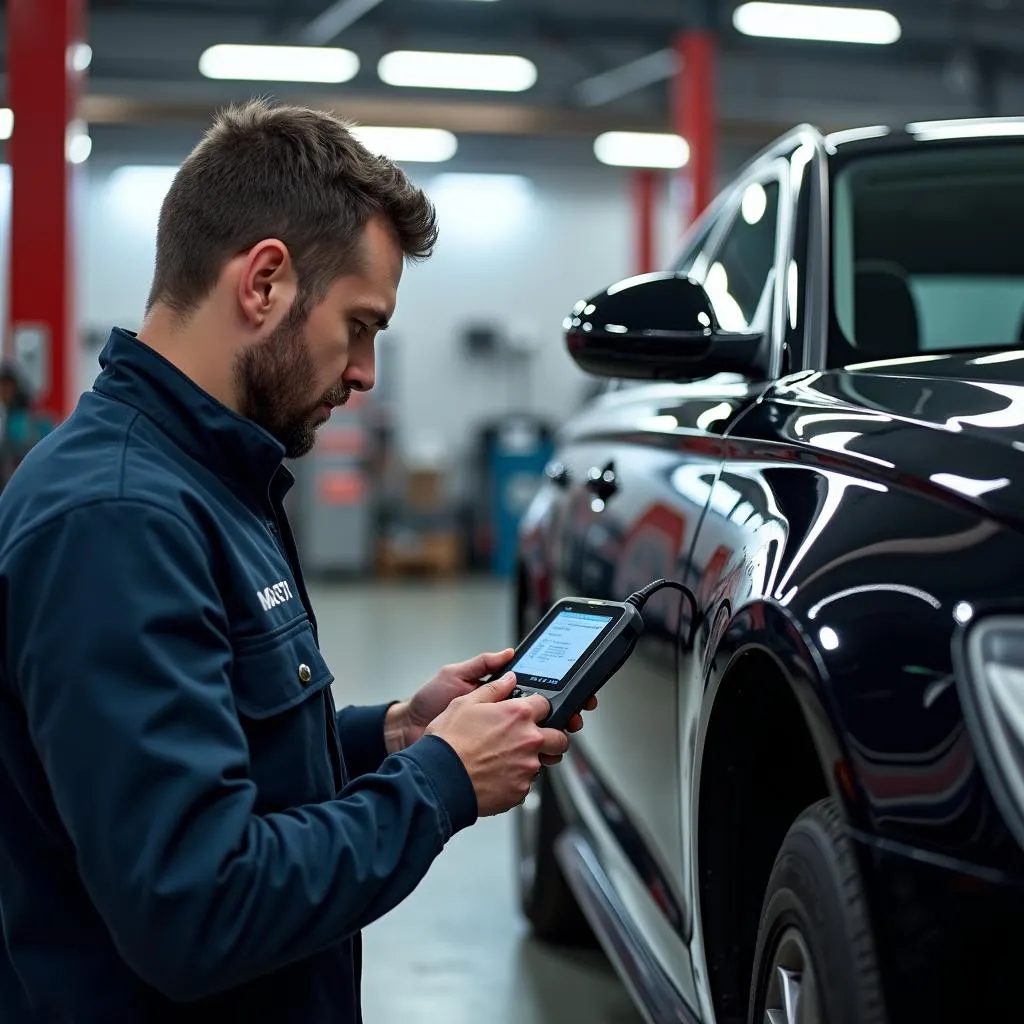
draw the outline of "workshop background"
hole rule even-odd
[[[742,162],[796,123],[810,122],[824,130],[1018,112],[1024,109],[1024,11],[1015,0],[892,0],[881,5],[889,17],[863,22],[831,2],[833,39],[812,38],[819,20],[803,11],[720,0],[120,0],[6,0],[4,15],[6,105],[0,112],[0,245],[6,266],[0,297],[7,351],[20,361],[45,411],[59,420],[97,374],[97,353],[112,325],[138,328],[150,281],[157,215],[171,176],[221,105],[257,94],[326,108],[353,120],[369,145],[398,159],[438,205],[441,235],[436,257],[405,272],[392,329],[379,340],[378,387],[335,413],[311,455],[297,464],[293,514],[341,703],[404,696],[442,664],[513,642],[510,580],[518,521],[542,478],[559,426],[595,388],[565,353],[561,323],[576,301],[625,276],[668,266],[692,217]],[[599,953],[555,952],[530,941],[516,905],[510,821],[498,818],[458,836],[413,898],[367,933],[365,996],[367,1022],[629,1022],[637,1019],[625,992]],[[52,140],[67,127],[63,154]]]

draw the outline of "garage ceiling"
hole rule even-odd
[[[435,126],[478,135],[588,136],[611,128],[668,129],[671,117],[663,51],[678,30],[709,20],[720,41],[718,80],[719,118],[725,140],[764,141],[797,122],[810,121],[828,128],[935,118],[1024,112],[1024,4],[1019,0],[895,0],[883,5],[901,20],[903,35],[897,45],[882,47],[787,42],[743,37],[732,27],[733,0],[341,0],[104,0],[91,0],[89,22],[93,57],[84,114],[94,124],[160,124],[170,120],[205,121],[219,104],[256,93],[332,106],[362,123]],[[198,74],[201,51],[216,43],[299,43],[311,37],[356,51],[362,66],[354,80],[339,86],[210,81]],[[538,66],[538,84],[520,95],[392,88],[381,83],[376,71],[379,57],[394,49],[513,53],[529,57]],[[352,24],[332,35],[325,12]],[[632,68],[642,84],[630,89],[628,68],[643,57],[650,60]]]

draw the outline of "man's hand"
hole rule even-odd
[[[450,745],[463,763],[473,785],[480,817],[502,813],[523,802],[543,764],[555,763],[569,747],[569,738],[564,732],[538,726],[549,712],[549,705],[545,698],[535,695],[515,700],[506,700],[515,685],[515,677],[510,672],[499,680],[485,684],[471,693],[456,699],[429,727],[427,732],[438,736]]]
[[[445,711],[454,700],[477,690],[482,679],[501,670],[513,657],[514,649],[507,649],[501,652],[481,654],[465,662],[443,666],[429,682],[422,686],[410,700],[393,705],[389,710],[385,722],[385,736],[388,752],[393,753],[410,745],[422,737],[429,724]],[[578,714],[569,723],[567,732],[578,732],[583,726],[582,717]],[[562,757],[543,755],[542,762],[546,765],[556,764]],[[594,710],[597,706],[597,698],[592,698],[585,710]]]

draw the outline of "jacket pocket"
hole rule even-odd
[[[264,813],[331,798],[337,790],[339,767],[335,765],[327,730],[335,728],[330,716],[333,705],[325,692],[334,678],[316,644],[309,621],[304,620],[281,633],[246,641],[236,647],[232,683],[235,705],[249,745],[250,773],[259,791],[258,812]]]
[[[235,702],[241,714],[253,719],[265,719],[281,713],[305,701],[332,683],[334,679],[316,644],[310,623],[304,620],[281,635],[248,641],[235,651]]]

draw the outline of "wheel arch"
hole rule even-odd
[[[695,915],[701,955],[695,958],[704,972],[718,1019],[746,1013],[762,900],[778,850],[789,827],[805,807],[826,796],[833,796],[845,815],[857,817],[849,768],[827,707],[820,661],[798,625],[783,608],[768,602],[755,602],[734,613],[725,625],[711,657],[697,741],[694,808],[691,827],[698,840],[694,865]]]

